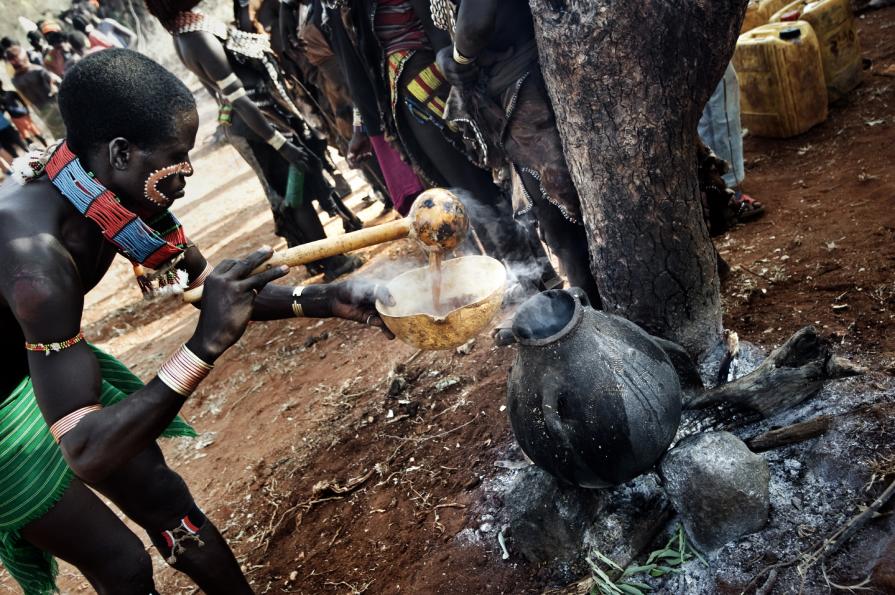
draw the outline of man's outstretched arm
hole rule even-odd
[[[33,236],[16,240],[0,249],[3,265],[0,271],[0,290],[32,347],[66,342],[79,336],[83,303],[83,289],[74,262],[57,240]],[[67,462],[76,474],[90,484],[97,482],[109,475],[155,440],[179,411],[187,397],[174,389],[183,386],[164,382],[157,375],[144,387],[122,402],[85,414],[75,426],[61,437],[60,445]],[[243,334],[251,313],[256,290],[260,290],[271,280],[286,273],[279,267],[252,277],[248,273],[270,256],[268,251],[256,253],[241,261],[224,261],[206,281],[207,296],[195,331],[185,346],[204,363],[210,364]],[[36,398],[46,423],[51,426],[73,413],[99,404],[101,377],[96,357],[83,340],[58,350],[29,350],[28,363]]]
[[[381,320],[375,306],[376,300],[393,305],[393,299],[385,287],[359,278],[340,282],[299,287],[270,284],[261,289],[253,304],[251,319],[257,321],[277,320],[298,317],[324,318],[337,317],[358,322],[379,328],[390,338],[395,338]],[[191,246],[187,251],[184,258],[184,265],[191,281],[198,279],[209,266],[204,257],[196,246]],[[203,307],[204,300],[194,304],[198,309]]]

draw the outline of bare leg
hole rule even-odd
[[[37,547],[77,567],[100,595],[114,594],[119,595],[155,593],[151,560],[142,543],[96,495],[75,478],[60,501],[46,515],[26,526],[22,531],[23,537]]]
[[[181,520],[193,506],[193,499],[184,481],[166,465],[162,452],[157,445],[153,445],[134,458],[123,468],[107,479],[93,487],[111,499],[124,513],[147,531],[155,543],[159,543],[162,532],[178,527]],[[253,593],[232,552],[224,539],[210,520],[206,520],[198,533],[198,537],[204,545],[200,546],[197,540],[184,543],[184,551],[176,555],[176,561],[171,566],[188,575],[202,590],[211,595],[222,594],[234,595]]]
[[[559,209],[542,198],[538,181],[528,174],[522,174],[522,180],[526,190],[534,203],[534,211],[546,243],[556,255],[571,286],[580,287],[586,292],[593,306],[599,308],[601,303],[597,286],[590,268],[590,264],[586,229],[581,225],[577,225],[565,219]]]

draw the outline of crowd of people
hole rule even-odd
[[[0,378],[0,560],[27,593],[50,593],[54,588],[56,556],[75,565],[99,593],[155,593],[151,564],[139,540],[93,493],[109,498],[146,531],[166,560],[209,593],[252,592],[225,540],[197,506],[183,480],[166,465],[155,439],[163,435],[192,435],[193,429],[176,414],[219,356],[240,337],[249,320],[336,316],[382,328],[372,302],[391,297],[359,280],[334,281],[363,264],[355,255],[336,256],[306,265],[311,274],[322,274],[325,284],[290,287],[268,284],[287,272],[280,266],[255,275],[251,271],[270,256],[269,248],[212,269],[170,210],[193,171],[189,157],[199,125],[195,97],[176,76],[132,48],[138,36],[103,12],[96,0],[77,0],[67,12],[27,28],[27,43],[4,37],[2,54],[11,69],[13,90],[0,89],[0,144],[13,179],[0,186],[0,338],[10,356]],[[582,288],[596,307],[600,305],[579,198],[564,158],[559,130],[539,65],[533,24],[527,0],[234,0],[232,23],[225,23],[197,8],[198,0],[144,0],[147,9],[172,37],[177,56],[217,101],[219,130],[259,177],[273,215],[276,233],[292,246],[326,237],[314,203],[352,232],[364,225],[343,201],[351,189],[330,156],[333,147],[363,174],[385,209],[406,215],[417,196],[429,186],[452,187],[467,206],[475,238],[468,242],[509,265],[518,297],[562,284],[548,251],[569,283]],[[132,261],[139,288],[148,296],[205,285],[195,334],[163,364],[157,376],[145,385],[116,360],[87,343],[80,328],[84,294],[102,279],[116,253]],[[698,146],[698,170],[709,230],[718,234],[737,218],[760,215],[761,205],[742,194],[742,147],[730,76],[719,87],[700,126],[710,147],[733,162],[732,168],[704,145]]]
[[[0,39],[0,56],[9,66],[14,90],[6,90],[0,85],[0,166],[5,173],[10,172],[10,162],[35,143],[47,146],[47,138],[63,138],[65,131],[55,98],[62,77],[82,57],[98,50],[110,48],[125,48],[133,45],[137,37],[134,32],[114,19],[101,17],[99,4],[76,1],[71,8],[56,18],[43,19],[35,23],[23,18],[19,20],[26,29],[27,47],[18,39],[7,36]],[[31,116],[31,108],[39,115],[40,127],[36,125]],[[41,127],[46,130],[46,134],[41,133]]]

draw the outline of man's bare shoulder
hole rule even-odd
[[[27,278],[39,278],[53,283],[45,284],[53,290],[68,288],[77,277],[72,258],[59,239],[59,223],[65,205],[52,185],[43,179],[23,185],[9,179],[0,186],[0,287]]]
[[[18,236],[39,233],[55,234],[64,203],[55,188],[45,179],[39,179],[23,185],[12,179],[8,179],[0,185],[0,243],[4,244]]]

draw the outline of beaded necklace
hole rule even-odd
[[[98,225],[104,238],[115,246],[117,251],[133,264],[138,283],[145,299],[181,291],[187,284],[187,272],[176,268],[189,244],[181,224],[171,212],[166,210],[147,222],[123,206],[117,197],[89,172],[84,169],[79,159],[63,140],[49,156],[30,154],[23,163],[31,171],[16,171],[21,182],[27,182],[45,173],[56,188],[80,213]]]

